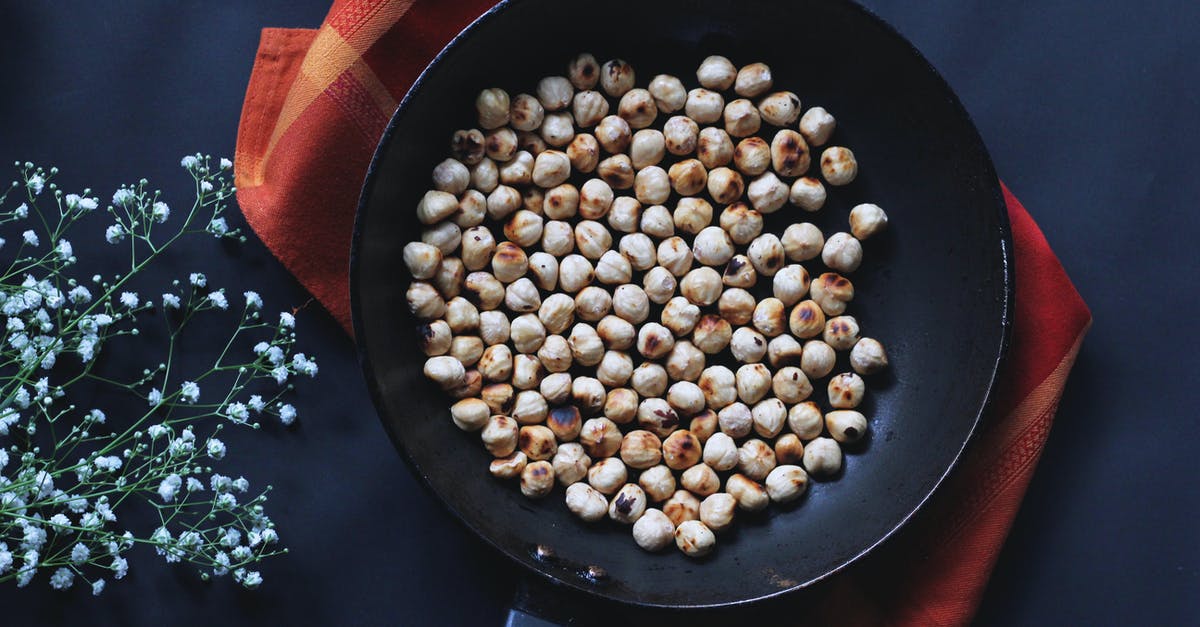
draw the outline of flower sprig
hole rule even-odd
[[[110,579],[122,579],[128,571],[127,552],[137,545],[149,545],[169,563],[186,562],[198,568],[203,578],[228,575],[249,589],[263,582],[256,563],[285,551],[265,507],[270,487],[253,492],[247,479],[220,473],[229,448],[219,436],[227,428],[260,429],[264,417],[291,426],[298,411],[284,400],[297,376],[316,376],[316,360],[297,351],[294,313],[264,314],[262,297],[250,290],[235,299],[198,272],[174,281],[153,299],[136,292],[134,279],[182,238],[199,234],[245,240],[222,216],[236,190],[228,180],[231,162],[194,154],[180,161],[195,183],[195,200],[187,211],[173,215],[172,209],[145,180],[118,188],[105,208],[91,190],[65,195],[53,181],[59,171],[17,163],[20,178],[0,195],[0,225],[11,224],[23,232],[11,245],[0,237],[0,254],[10,252],[0,283],[0,581],[28,586],[40,572],[49,572],[49,585],[62,590],[83,581],[98,595]],[[109,218],[102,237],[128,259],[128,270],[107,278],[99,274],[81,280],[71,237],[76,226],[104,214]],[[139,371],[114,357],[101,368],[102,356],[114,341],[140,336],[140,323],[157,317],[164,324],[165,358]],[[215,325],[235,314],[236,322],[217,358],[197,371],[186,371],[180,342],[186,329],[203,323],[207,339]],[[137,401],[112,420],[101,407],[78,405],[76,389],[89,386],[114,389]],[[151,508],[159,524],[150,529],[127,529],[123,512],[139,505]]]

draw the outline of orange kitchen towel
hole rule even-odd
[[[491,5],[491,0],[336,0],[320,29],[264,29],[241,115],[235,162],[238,199],[249,225],[280,260],[350,332],[348,256],[355,210],[364,175],[389,117],[413,81],[447,41]],[[970,622],[1041,453],[1067,376],[1092,318],[1037,226],[1017,200],[1005,189],[1015,244],[1017,297],[1012,348],[982,430],[958,469],[903,533],[904,540],[890,542],[874,555],[822,585],[822,609],[812,616],[828,616],[827,624],[952,625]]]

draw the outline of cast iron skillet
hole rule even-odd
[[[1012,303],[1011,240],[1000,189],[986,149],[961,104],[938,74],[904,38],[864,9],[847,1],[685,0],[661,1],[512,0],[498,4],[450,43],[416,82],[391,120],[368,173],[357,217],[350,272],[354,327],[364,372],[387,432],[415,470],[452,512],[490,544],[543,577],[612,600],[644,606],[705,607],[744,603],[804,587],[843,568],[887,538],[918,509],[954,465],[979,420],[1006,347]],[[779,233],[791,221],[813,220],[827,233],[846,229],[848,210],[858,202],[877,202],[890,213],[892,229],[866,246],[866,263],[852,275],[858,294],[850,309],[867,334],[887,344],[893,368],[869,384],[870,438],[847,455],[844,472],[834,481],[815,483],[800,502],[753,516],[743,515],[709,558],[697,562],[673,550],[651,556],[634,545],[628,528],[613,524],[583,525],[564,508],[562,488],[537,503],[487,475],[488,456],[475,434],[460,433],[448,419],[448,399],[425,380],[405,297],[408,278],[400,249],[420,233],[414,210],[435,164],[446,156],[452,131],[475,126],[474,97],[481,88],[500,85],[514,94],[532,90],[539,78],[563,73],[569,57],[588,50],[601,60],[619,56],[633,64],[641,87],[656,73],[672,73],[695,87],[694,69],[708,54],[723,54],[738,63],[765,61],[773,68],[776,86],[798,92],[806,107],[819,104],[834,113],[839,123],[832,143],[853,147],[862,169],[853,185],[833,190],[823,211],[809,215],[790,206],[773,215],[766,228]],[[556,559],[539,559],[536,545],[551,547]],[[587,576],[589,565],[608,574],[598,582]]]

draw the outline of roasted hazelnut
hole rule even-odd
[[[685,340],[676,342],[666,361],[666,368],[670,377],[681,382],[693,382],[698,380],[705,366],[705,355],[690,342]],[[701,406],[692,411],[685,413],[694,413],[703,407],[703,395],[700,400]]]
[[[641,210],[641,204],[633,198],[623,196],[614,198],[607,216],[607,222],[614,230],[625,233],[632,233],[637,231]]]
[[[617,251],[609,250],[601,256],[595,267],[595,276],[601,283],[610,284],[621,284],[628,283],[632,277],[632,268],[628,260]]]
[[[762,214],[743,202],[737,202],[730,205],[723,210],[720,217],[720,225],[729,235],[733,243],[741,245],[749,243],[761,234],[763,226]]]
[[[730,349],[736,359],[747,364],[761,361],[766,354],[767,340],[761,333],[749,327],[742,327],[733,332],[730,343]]]
[[[661,323],[668,328],[677,336],[685,336],[695,328],[700,318],[700,309],[680,295],[669,300],[662,310]]]
[[[572,378],[569,373],[552,373],[543,378],[539,385],[539,390],[549,404],[560,405],[569,402],[571,393]]]
[[[512,377],[513,356],[510,348],[505,344],[490,345],[485,349],[478,364],[478,369],[482,377],[488,381],[499,382],[508,381]]]
[[[498,185],[487,197],[486,202],[487,214],[494,220],[500,221],[524,205],[521,193],[514,188],[507,185]]]
[[[521,390],[529,390],[539,387],[540,383],[546,372],[541,360],[535,355],[529,354],[516,354],[513,358],[513,368],[512,387]]]
[[[671,183],[667,172],[658,166],[648,166],[636,173],[634,186],[635,192],[638,201],[647,205],[660,204],[667,201],[671,192]]]
[[[789,366],[799,366],[802,358],[802,345],[790,335],[784,334],[770,340],[768,344],[767,358],[772,368],[781,368]]]
[[[637,393],[647,398],[656,397],[661,397],[665,392],[668,382],[668,377],[666,371],[661,365],[651,362],[645,362],[636,367],[631,379],[631,385]]]
[[[457,427],[465,431],[475,431],[481,429],[491,415],[489,406],[482,400],[475,398],[467,398],[459,401],[451,406],[451,419]]]
[[[801,101],[795,93],[783,91],[769,94],[759,101],[758,107],[763,120],[772,125],[779,127],[788,127],[796,123],[801,113]]]
[[[422,231],[422,243],[433,246],[441,253],[439,260],[448,258],[458,250],[461,244],[462,228],[453,222],[441,222]]]
[[[878,205],[866,203],[855,206],[850,212],[849,221],[853,236],[859,240],[864,240],[885,229],[888,221],[887,215]]]
[[[647,498],[641,487],[635,484],[625,484],[611,500],[609,507],[609,517],[618,522],[626,524],[633,524],[644,514],[647,504]]]
[[[720,93],[701,88],[690,90],[684,107],[687,116],[699,124],[712,124],[721,119],[725,104],[724,99]]]
[[[669,114],[682,109],[687,100],[687,91],[680,79],[669,75],[661,74],[654,77],[649,84],[648,89],[659,111]]]
[[[673,155],[686,156],[695,152],[698,143],[699,127],[693,119],[683,116],[673,116],[664,124],[663,133],[666,150]]]
[[[701,317],[694,327],[692,341],[695,346],[707,354],[715,354],[726,348],[730,343],[733,331],[730,323],[716,315],[710,314]]]
[[[851,316],[838,316],[828,320],[825,325],[823,340],[835,350],[847,350],[852,348],[859,339],[859,326],[855,318]]]
[[[541,135],[547,144],[554,147],[564,147],[570,144],[575,136],[574,122],[570,113],[566,112],[546,113],[541,129]]]
[[[581,482],[577,482],[569,486],[566,491],[566,505],[571,512],[586,522],[595,522],[605,517],[607,513],[608,502],[603,494],[591,486]]]
[[[827,183],[836,186],[846,185],[853,181],[857,174],[858,167],[856,159],[852,151],[847,148],[835,146],[824,149],[820,161],[821,171]]]
[[[553,373],[562,373],[570,369],[572,362],[572,356],[570,348],[565,339],[559,335],[549,335],[539,348],[536,354],[547,371]]]
[[[641,401],[638,411],[638,424],[644,429],[660,437],[667,437],[679,427],[680,420],[678,415],[664,399],[651,397]]]
[[[793,335],[802,339],[814,338],[822,333],[825,325],[826,319],[825,315],[821,308],[813,300],[807,300],[799,303],[793,308],[789,316],[789,327]]]
[[[541,307],[540,292],[530,279],[523,277],[513,282],[506,288],[505,305],[510,311],[518,313],[526,313],[536,311]]]
[[[546,425],[553,433],[559,442],[569,442],[579,436],[583,428],[583,419],[578,408],[573,405],[563,405],[554,408],[546,413]]]
[[[618,248],[622,255],[628,259],[634,270],[643,271],[653,267],[657,261],[655,247],[650,238],[641,233],[630,233],[621,237]]]
[[[811,280],[807,270],[799,264],[794,264],[783,267],[773,278],[773,295],[785,306],[792,306],[799,302],[808,292]]]
[[[442,260],[442,252],[438,247],[421,242],[410,242],[403,248],[403,259],[413,278],[421,280],[431,279],[435,275]]]
[[[569,63],[567,75],[573,86],[581,90],[592,89],[598,82],[600,75],[600,67],[593,55],[589,53],[582,53],[574,57]]]
[[[704,445],[703,456],[704,463],[715,470],[724,472],[733,469],[737,464],[739,460],[738,448],[732,437],[723,432],[713,434]]]
[[[659,238],[667,238],[674,235],[674,227],[673,218],[670,211],[660,205],[650,206],[644,209],[639,224],[641,232],[647,235]]]
[[[793,501],[803,495],[807,487],[807,474],[801,467],[794,465],[783,465],[775,468],[767,477],[765,481],[766,490],[772,501],[782,503]]]
[[[738,396],[742,402],[752,405],[765,397],[767,393],[771,391],[772,383],[772,376],[769,369],[760,363],[743,364],[736,372],[736,383]]]
[[[618,388],[609,390],[603,410],[603,414],[615,423],[626,424],[632,421],[636,416],[639,403],[638,395],[634,390],[626,388]]]
[[[783,402],[777,398],[767,398],[755,404],[751,411],[755,430],[760,436],[767,438],[773,438],[780,433],[786,421],[787,415],[787,410]]]
[[[808,441],[820,435],[824,425],[823,414],[815,403],[810,401],[797,404],[790,408],[788,416],[788,425],[790,430],[802,440]]]
[[[624,190],[634,188],[636,179],[636,173],[628,156],[624,154],[618,154],[603,160],[598,165],[596,173],[614,189]]]
[[[726,231],[717,226],[707,226],[700,231],[693,240],[692,250],[695,259],[703,264],[711,266],[720,266],[730,261],[734,254],[734,245]]]
[[[474,304],[482,311],[488,311],[496,309],[503,302],[505,295],[504,285],[490,273],[482,272],[472,272],[464,278],[464,296]]]
[[[518,150],[525,151],[535,157],[548,150],[549,146],[543,138],[537,132],[531,131],[519,131],[517,134],[517,144]]]
[[[646,509],[644,513],[633,525],[633,537],[638,546],[644,550],[651,552],[657,552],[669,546],[674,538],[675,527],[669,518],[658,509]]]
[[[581,255],[577,254],[571,254],[562,259],[559,265],[559,287],[566,293],[576,293],[591,283],[594,278],[594,270],[591,262]]]
[[[590,326],[584,323],[578,323],[573,327],[567,343],[571,348],[573,356],[575,362],[582,366],[589,367],[597,365],[601,360],[605,351],[604,345],[596,331]]]
[[[589,456],[603,461],[593,465],[594,470],[597,465],[607,462],[619,449],[623,438],[619,429],[610,419],[601,417],[588,420],[583,424],[580,434],[580,442]],[[596,485],[595,481],[589,481],[595,487],[606,493],[611,493]],[[625,470],[624,464],[617,460],[622,474]],[[620,482],[624,482],[623,475]]]
[[[807,172],[811,164],[811,155],[807,144],[801,134],[785,128],[776,133],[771,144],[771,161],[773,169],[781,176],[788,177],[800,176]],[[785,200],[788,194],[784,192]]]
[[[420,319],[428,320],[444,317],[446,310],[446,304],[443,298],[431,284],[415,280],[409,287],[406,293],[406,301],[412,314]]]
[[[679,200],[673,215],[674,227],[680,231],[693,235],[698,233],[712,222],[713,210],[711,204],[701,198],[687,197]]]
[[[836,441],[830,438],[818,437],[807,444],[804,453],[803,464],[808,473],[820,477],[831,477],[840,471],[842,463],[842,450]]]
[[[628,381],[632,374],[634,366],[631,357],[623,351],[610,351],[606,352],[596,370],[596,377],[604,386],[615,387],[623,385]]]
[[[662,443],[662,459],[667,466],[674,470],[684,470],[698,464],[702,455],[702,446],[698,439],[687,430],[682,429],[672,432]]]
[[[795,366],[786,366],[778,370],[772,378],[772,390],[777,399],[789,404],[793,404],[801,402],[808,398],[812,392],[812,386],[804,372]]]
[[[588,470],[588,481],[591,486],[602,494],[610,495],[615,493],[625,484],[628,475],[625,467],[620,459],[610,457],[594,463]],[[598,456],[593,453],[588,453],[595,460]]]
[[[735,149],[731,139],[728,134],[722,129],[714,127],[708,127],[700,131],[697,141],[697,158],[706,168],[711,169],[728,165],[733,160]]]
[[[883,345],[875,339],[865,337],[858,340],[853,347],[850,354],[850,363],[854,371],[862,375],[868,375],[876,373],[888,367],[888,358]]]
[[[640,324],[648,318],[650,302],[643,289],[637,285],[627,284],[617,287],[612,296],[612,304],[614,314],[634,324]]]
[[[480,162],[470,167],[470,183],[477,190],[485,194],[491,193],[499,185],[499,170],[497,164],[489,158],[484,157]],[[460,200],[460,211],[462,208],[462,200]]]
[[[504,283],[510,283],[525,275],[528,268],[528,257],[520,246],[510,241],[505,241],[498,244],[492,257],[491,263],[494,277]]]
[[[721,486],[720,478],[713,469],[702,463],[697,463],[687,468],[682,474],[680,480],[680,485],[693,494],[701,498],[706,497],[717,492]]]
[[[748,258],[743,255],[734,255],[727,264],[723,275],[723,283],[732,288],[752,288],[757,282],[757,274]],[[754,304],[751,302],[751,310]],[[722,299],[726,298],[724,293]],[[738,323],[734,324],[744,324],[744,322]],[[746,321],[750,321],[747,316]]]
[[[717,202],[723,204],[729,204],[738,200],[743,194],[745,186],[742,176],[737,172],[726,167],[719,167],[710,171],[707,181],[707,188],[710,196]]]
[[[777,461],[780,465],[795,464],[802,463],[803,453],[804,447],[799,437],[793,433],[788,433],[779,437],[775,442],[774,449]]]
[[[591,460],[586,454],[582,446],[577,443],[567,443],[558,446],[555,454],[551,461],[555,474],[556,479],[561,485],[569,486],[581,481],[586,478],[587,470],[591,464]]]
[[[753,418],[751,409],[743,403],[735,402],[725,407],[718,412],[719,424],[722,432],[735,439],[743,437],[749,434],[753,427]]]
[[[736,68],[728,58],[717,55],[712,55],[703,60],[696,73],[697,78],[701,85],[709,89],[724,91],[733,85],[738,73]]]
[[[428,357],[443,355],[449,351],[453,336],[450,326],[443,320],[434,320],[417,326],[417,335],[422,352]]]
[[[638,170],[651,166],[659,164],[666,155],[666,142],[662,132],[654,129],[642,129],[633,135],[629,151],[632,164]]]
[[[759,274],[765,276],[772,276],[783,267],[785,260],[785,255],[783,247],[778,237],[770,233],[764,233],[751,242],[747,250],[747,255]]]
[[[629,147],[632,137],[632,131],[627,121],[617,115],[609,115],[601,120],[594,131],[594,135],[603,149],[609,153],[614,155],[623,153]]]
[[[671,497],[676,492],[676,481],[673,473],[667,466],[659,464],[642,472],[638,482],[652,502],[661,502]]]
[[[662,510],[676,527],[688,521],[698,521],[700,501],[687,490],[677,490],[663,505]]]
[[[589,260],[597,260],[612,247],[612,237],[608,229],[598,222],[591,220],[583,220],[575,225],[575,240],[577,251]]]
[[[509,455],[517,449],[519,425],[509,417],[501,415],[492,415],[481,431],[481,438],[486,449],[495,457],[504,457]]]
[[[742,474],[734,474],[726,482],[726,492],[736,500],[739,508],[746,511],[759,511],[765,508],[770,502],[768,494],[762,485]]]
[[[481,91],[477,97],[475,103],[479,121],[481,127],[486,130],[495,129],[509,123],[510,105],[510,98],[507,92],[498,88],[492,88]]]
[[[851,409],[856,407],[860,404],[865,393],[865,385],[862,379],[855,372],[837,374],[831,379],[828,385],[828,397],[829,403],[832,407],[842,409]]]
[[[609,114],[609,104],[603,95],[596,91],[580,91],[574,95],[572,107],[573,118],[580,128],[588,128],[594,126]]]
[[[742,67],[738,72],[734,84],[734,90],[737,94],[747,98],[753,98],[767,92],[773,84],[773,79],[770,67],[763,63],[753,63]]]
[[[658,107],[652,94],[646,89],[635,88],[628,91],[620,98],[618,106],[618,115],[627,121],[632,128],[641,129],[650,126],[658,115]]]
[[[808,110],[802,117],[799,124],[799,129],[809,143],[815,146],[822,146],[828,141],[835,129],[836,123],[834,117],[821,107],[815,107]]]
[[[518,156],[518,138],[513,130],[505,127],[489,131],[485,136],[485,150],[488,157],[500,164],[501,176],[504,175],[504,164]]]
[[[714,434],[719,430],[719,419],[716,412],[710,409],[704,409],[691,417],[688,428],[697,439],[703,444]]]
[[[459,208],[459,199],[452,194],[441,191],[428,191],[422,198],[417,207],[417,217],[422,224],[431,225],[451,217]]]
[[[520,427],[518,441],[520,450],[531,460],[538,461],[551,459],[557,451],[557,445],[554,435],[547,427],[539,425],[528,425]]]
[[[697,520],[689,520],[679,525],[675,530],[675,541],[677,548],[689,557],[702,557],[711,553],[715,545],[715,537],[705,524]]]
[[[459,360],[464,366],[469,367],[473,366],[479,361],[484,349],[483,342],[478,337],[472,336],[457,336],[452,341],[449,355]]]
[[[675,277],[680,277],[686,274],[691,267],[693,258],[692,250],[682,238],[675,236],[663,240],[657,247],[657,262]]]
[[[724,126],[727,133],[734,137],[746,137],[758,132],[761,126],[761,118],[757,108],[749,99],[741,98],[729,102],[723,110]]]
[[[786,309],[781,300],[772,297],[761,300],[755,308],[751,321],[755,329],[769,338],[778,336],[787,330]]]
[[[722,318],[732,325],[744,325],[750,323],[756,303],[753,295],[744,289],[738,288],[731,288],[724,291],[718,303],[718,307]]]
[[[574,248],[574,233],[572,228],[568,223],[560,221],[551,221],[544,224],[541,244],[544,252],[550,256],[559,257],[569,254]]]
[[[739,457],[738,470],[747,477],[756,481],[761,481],[775,468],[776,462],[773,449],[762,440],[750,439],[739,448]]]
[[[606,347],[612,350],[626,350],[632,347],[636,339],[636,329],[629,321],[614,315],[604,317],[597,325],[596,331]]]
[[[725,366],[716,365],[704,369],[698,380],[698,385],[704,395],[707,406],[714,410],[719,410],[737,401],[736,375]]]
[[[489,465],[489,472],[495,477],[501,479],[512,479],[520,476],[528,462],[527,457],[522,453],[518,451],[507,456],[494,459]]]
[[[579,319],[588,322],[597,322],[612,311],[612,297],[606,290],[595,286],[589,286],[582,289],[575,297],[575,310]]]
[[[739,171],[748,176],[756,176],[765,172],[771,165],[771,149],[769,144],[760,137],[747,137],[739,142],[733,154],[733,162]]]
[[[635,72],[631,65],[621,59],[612,59],[603,64],[600,73],[600,84],[605,93],[614,98],[623,96],[627,92],[635,85]]]
[[[862,246],[858,239],[848,233],[838,232],[827,239],[822,252],[822,261],[830,268],[838,272],[851,273],[860,266],[862,259]]]
[[[529,313],[519,316],[511,321],[510,328],[510,338],[518,353],[529,354],[536,352],[540,348],[546,337],[546,329],[536,314]]]
[[[622,460],[628,467],[636,469],[647,469],[658,464],[662,458],[662,442],[659,437],[646,430],[634,430],[624,436],[620,449],[620,456]]]
[[[584,173],[592,173],[599,164],[600,146],[596,138],[590,134],[582,133],[575,136],[565,150],[574,171]]]
[[[721,275],[709,267],[701,267],[689,271],[680,282],[680,291],[682,295],[694,304],[704,306],[713,304],[720,297],[722,285]]]
[[[639,329],[637,345],[638,352],[643,356],[649,359],[657,359],[664,356],[670,352],[675,343],[674,336],[669,329],[657,323],[651,322],[645,324]]]
[[[457,130],[453,135],[451,141],[451,150],[453,157],[467,165],[474,165],[484,158],[485,152],[484,144],[485,140],[483,133],[479,129]]]
[[[828,375],[835,365],[836,357],[834,350],[827,344],[819,340],[810,340],[804,344],[800,369],[811,379],[819,379]]]
[[[593,415],[599,413],[602,409],[607,397],[606,392],[602,384],[596,378],[580,376],[572,380],[572,401],[584,415]]]
[[[677,281],[670,271],[660,266],[656,266],[648,271],[643,278],[643,288],[650,301],[656,304],[665,304],[673,297],[677,286]]]
[[[667,401],[677,413],[683,416],[690,416],[702,410],[706,404],[703,393],[697,385],[688,381],[678,381],[669,388],[667,394]]]
[[[848,302],[853,301],[854,293],[853,284],[847,278],[835,273],[824,273],[811,283],[810,292],[812,300],[818,304],[825,314],[834,316],[840,315],[844,312]]]
[[[700,192],[706,188],[707,178],[707,171],[702,163],[696,159],[686,159],[672,165],[668,173],[671,186],[678,195],[685,196],[691,196]]]

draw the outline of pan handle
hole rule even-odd
[[[584,626],[596,624],[594,619],[600,616],[593,612],[595,601],[581,597],[578,593],[561,586],[552,585],[529,574],[523,574],[520,578],[514,598],[505,623],[506,627],[537,627]]]

